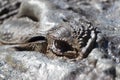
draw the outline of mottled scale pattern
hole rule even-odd
[[[89,53],[93,48],[96,41],[96,37],[97,33],[96,28],[91,25],[91,24],[87,27],[82,25],[78,26],[73,26],[67,23],[61,23],[63,24],[59,25],[59,27],[55,29],[52,30],[54,31],[50,31],[50,33],[48,35],[49,39],[51,39],[50,45],[49,43],[48,45],[50,46],[50,50],[55,54],[59,56],[65,56],[69,58],[75,58],[79,56],[81,56],[83,59],[83,57],[87,57],[87,56]]]

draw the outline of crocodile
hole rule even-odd
[[[38,14],[35,15],[36,11],[36,9],[34,12],[34,7],[31,3],[31,1],[33,2],[33,0],[32,0],[28,1],[26,1],[21,4],[20,10],[18,13],[18,17],[11,19],[10,19],[2,24],[0,27],[0,45],[17,45],[11,48],[18,51],[38,51],[45,54],[49,55],[49,53],[51,53],[56,56],[69,58],[70,59],[76,58],[83,59],[81,58],[86,58],[91,51],[95,46],[97,35],[98,31],[97,33],[96,27],[93,26],[92,23],[88,22],[85,21],[85,23],[77,22],[77,23],[72,20],[66,20],[69,22],[59,22],[59,24],[54,26],[55,27],[49,27],[49,29],[43,31],[46,31],[47,33],[42,32],[42,29],[46,28],[48,26],[43,26],[41,25],[41,21],[42,21],[40,16],[41,16],[46,19],[46,15],[42,16],[44,12],[43,9],[48,3],[49,2],[42,2],[46,5],[40,6],[36,3],[41,1],[43,0],[36,0],[34,4],[36,6],[38,6]],[[31,9],[33,13],[31,14],[27,14],[27,11],[31,11]],[[41,14],[40,10],[41,11],[43,12],[42,14]],[[74,25],[77,24],[79,25]],[[43,27],[45,28],[40,28]],[[51,6],[50,4],[49,6]],[[6,8],[8,8],[7,6]],[[31,7],[33,8],[30,8]],[[48,8],[47,9],[48,11]],[[43,21],[44,23],[44,20]]]
[[[98,33],[95,26],[94,28],[90,22],[89,26],[82,26],[84,25],[78,26],[73,26],[67,23],[63,23],[59,25],[60,26],[56,28],[51,30],[50,31],[48,35],[48,49],[52,51],[51,52],[58,56],[64,56],[71,59],[74,58],[79,58],[81,59],[87,57],[90,52],[94,47],[96,42],[97,34]]]

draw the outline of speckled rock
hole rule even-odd
[[[90,53],[87,58],[91,60],[94,59],[92,60],[97,60],[102,59],[105,55],[105,53],[101,51],[97,48],[96,48],[94,49],[90,52]]]

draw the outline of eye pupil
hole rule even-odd
[[[57,49],[58,49],[62,52],[70,51],[73,50],[72,46],[70,45],[65,41],[59,40],[55,40],[55,45]]]

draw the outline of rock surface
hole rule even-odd
[[[31,27],[35,24],[31,23],[32,25],[28,26],[30,28],[25,27],[27,30],[23,30],[20,28],[18,28],[18,33],[19,31],[24,34],[25,34],[26,31],[28,33],[42,33],[46,35],[47,34],[49,30],[54,29],[60,24],[64,22],[66,22],[72,25],[73,26],[78,26],[81,24],[85,26],[89,26],[84,22],[92,23],[94,25],[93,26],[97,27],[98,32],[96,40],[96,43],[87,57],[86,57],[81,60],[67,59],[63,57],[58,56],[53,58],[54,57],[50,57],[45,54],[35,51],[18,51],[10,49],[12,47],[17,45],[6,45],[0,44],[0,80],[119,80],[120,78],[120,40],[119,42],[120,36],[120,18],[119,12],[120,8],[120,0],[45,0],[47,1],[41,0],[29,0],[31,1],[23,0],[0,0],[0,31],[3,38],[3,33],[7,32],[8,31],[15,33],[15,35],[17,35],[17,31],[14,32],[14,27],[19,27],[20,23],[19,19],[26,18],[26,17],[30,19],[31,21],[29,22],[33,22],[37,24],[37,27]],[[11,26],[11,30],[6,26],[7,24],[11,19],[16,20],[18,23],[15,24],[18,26]],[[7,5],[11,6],[10,5],[16,1],[20,1],[21,5],[19,3],[20,7],[18,12],[18,8],[19,7],[13,7],[15,5],[12,5],[12,9],[8,7],[5,6]],[[17,12],[13,16],[8,14],[15,11],[13,10],[17,10]],[[5,12],[3,11],[6,9],[10,11]],[[7,17],[1,18],[5,15],[10,17]],[[29,30],[33,31],[31,32]],[[1,40],[1,35],[0,38]]]

